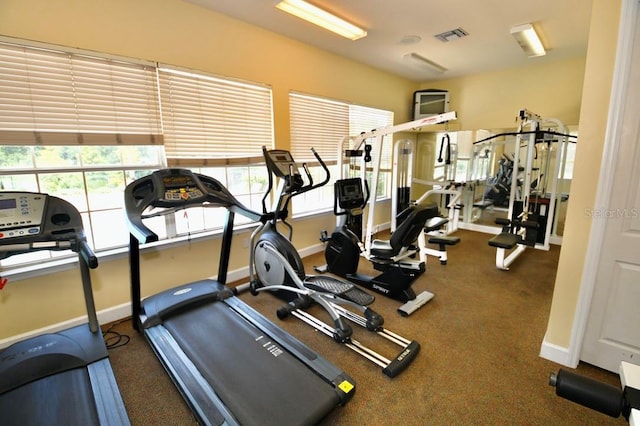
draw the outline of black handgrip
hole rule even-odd
[[[84,259],[90,268],[93,269],[97,268],[98,264],[98,259],[95,255],[93,251],[88,244],[86,240],[80,240],[78,245],[78,249],[80,254]]]
[[[368,202],[371,194],[370,191],[368,184],[368,182],[365,178],[364,183],[364,191],[366,195],[365,194],[364,200],[362,206],[362,208],[364,208]]]
[[[365,163],[368,163],[372,161],[372,157],[371,153],[372,149],[372,145],[370,144],[365,144],[364,149],[365,154],[364,159]]]
[[[420,350],[420,346],[418,342],[413,341],[407,346],[383,369],[383,373],[389,377],[395,377],[403,371],[416,357]]]
[[[325,177],[323,181],[315,185],[313,185],[308,189],[312,189],[323,186],[330,181],[330,172],[327,166],[324,162],[320,156],[312,146],[311,150],[313,154],[325,172]]]
[[[611,385],[607,384],[570,372],[566,370],[560,369],[557,374],[551,374],[549,384],[556,388],[556,395],[615,418],[619,417],[624,407],[624,400],[622,390]]]
[[[443,150],[446,142],[446,152],[444,160],[446,165],[452,164],[451,163],[450,141],[450,137],[448,133],[444,133],[446,134],[442,137],[438,160],[436,160],[440,163],[443,162],[443,156],[442,158]]]

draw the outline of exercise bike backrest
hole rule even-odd
[[[171,168],[158,170],[129,184],[125,189],[125,208],[127,216],[127,221],[131,234],[137,238],[140,243],[147,243],[157,241],[159,236],[144,224],[142,219],[166,214],[191,207],[226,207],[230,212],[239,213],[248,218],[255,221],[262,221],[262,215],[246,207],[229,192],[226,187],[214,178],[193,172],[187,169]],[[161,209],[155,213],[143,214],[148,209]]]
[[[393,255],[397,254],[401,248],[410,246],[415,242],[423,231],[425,224],[427,220],[438,215],[438,209],[436,204],[424,204],[422,205],[412,205],[399,214],[397,220],[401,223],[392,234],[389,242],[393,250]]]

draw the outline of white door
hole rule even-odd
[[[613,135],[613,147],[617,146],[617,151],[612,157],[613,161],[608,169],[603,168],[602,173],[608,173],[611,180],[608,208],[600,208],[584,212],[591,216],[593,221],[603,221],[604,235],[600,249],[593,294],[580,359],[589,363],[617,372],[621,360],[640,365],[640,95],[640,25],[638,0],[635,0],[634,15],[631,22],[629,42],[633,43],[630,49],[632,53],[628,62],[628,73],[622,79],[624,88],[619,105],[619,117]]]

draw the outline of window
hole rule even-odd
[[[292,210],[296,214],[333,209],[333,183],[340,173],[336,166],[339,146],[343,138],[393,124],[393,113],[388,111],[297,93],[290,93],[291,153],[298,162],[308,161],[311,165],[310,170],[315,181],[322,180],[324,174],[311,153],[310,148],[314,147],[323,160],[329,167],[332,179],[329,183],[323,187],[294,198]],[[388,196],[390,192],[392,147],[392,139],[390,135],[384,137],[383,150],[378,188],[378,197]],[[373,156],[377,155],[374,147]]]
[[[61,51],[39,44],[23,46],[1,38],[0,46],[0,189],[44,192],[61,197],[74,204],[82,214],[88,240],[96,250],[107,249],[126,244],[127,239],[122,210],[122,194],[126,182],[162,165],[161,147],[162,143],[154,64],[128,62],[115,58],[102,58],[78,51]],[[16,256],[2,261],[2,265],[21,263],[68,255],[64,253],[38,252]]]
[[[161,146],[73,146],[0,146],[0,167],[3,171],[0,177],[0,190],[9,191],[18,191],[41,192],[57,196],[71,202],[81,213],[86,235],[90,245],[97,251],[111,249],[124,246],[128,243],[128,234],[122,209],[124,188],[126,184],[162,166]],[[3,266],[20,264],[44,259],[68,256],[69,252],[53,252],[42,251],[10,257],[2,261]]]
[[[246,205],[258,210],[267,183],[266,166],[253,164],[262,161],[261,146],[273,147],[273,128],[271,90],[265,86],[184,71],[141,61],[110,57],[99,57],[95,54],[34,43],[27,46],[0,36],[0,190],[38,191],[61,197],[75,205],[81,213],[89,242],[96,251],[124,247],[129,240],[122,209],[124,187],[132,181],[166,165],[185,167],[218,178]],[[161,239],[221,229],[225,212],[221,209],[191,209],[168,216],[150,219],[149,224]],[[2,259],[1,266],[40,262],[44,259],[70,256],[69,252],[43,252]],[[236,223],[248,222],[238,215]]]
[[[181,166],[216,178],[228,188],[244,205],[261,212],[261,200],[266,188],[268,176],[262,153],[262,147],[273,148],[273,130],[272,93],[268,86],[235,80],[225,79],[202,73],[189,72],[175,68],[164,66],[159,68],[160,96],[162,100],[162,112],[166,157],[169,166]],[[206,209],[196,214],[191,208],[189,213],[176,213],[177,234],[182,234],[219,228],[225,213],[214,209]],[[248,222],[246,218],[236,215],[235,224]]]
[[[162,115],[167,161],[170,166],[197,166],[224,165],[241,162],[262,162],[262,146],[273,147],[273,123],[271,89],[265,86],[216,77],[200,73],[188,72],[174,68],[159,67],[159,75],[160,97],[162,101]]]

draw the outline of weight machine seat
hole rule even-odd
[[[428,242],[432,244],[438,244],[442,246],[445,245],[455,245],[459,243],[461,241],[460,237],[452,236],[433,236],[429,238]]]
[[[493,202],[492,200],[482,200],[478,202],[476,202],[472,205],[483,210],[489,207],[492,207],[494,203]]]
[[[499,248],[510,249],[514,247],[522,241],[519,235],[514,234],[506,232],[498,234],[489,240],[488,245]]]
[[[427,232],[431,232],[439,229],[450,221],[448,220],[450,219],[438,216],[437,216],[431,218],[427,220],[424,226],[424,231]]]
[[[427,220],[438,215],[438,208],[436,204],[426,204],[409,207],[398,215],[398,220],[402,222],[391,236],[390,240],[381,240],[377,239],[372,241],[370,253],[372,257],[378,258],[383,261],[388,260],[399,254],[402,248],[408,247],[416,241],[423,229]]]

